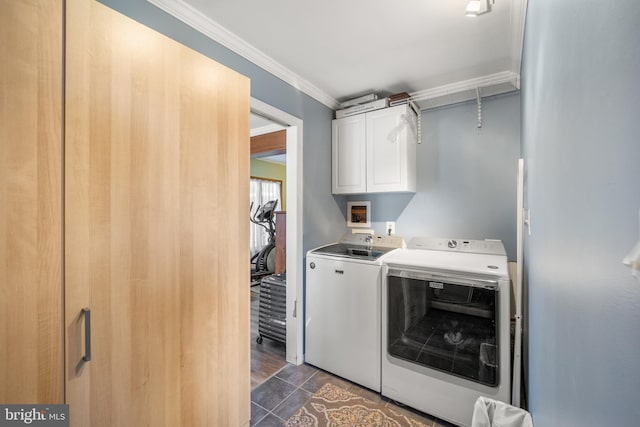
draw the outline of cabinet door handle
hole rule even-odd
[[[91,309],[84,307],[82,310],[84,316],[85,334],[85,354],[82,359],[83,361],[87,362],[91,360]]]
[[[338,274],[344,274],[344,270],[341,270],[335,269],[335,273]]]

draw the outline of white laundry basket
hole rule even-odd
[[[532,419],[530,415],[527,411],[500,401],[495,400],[481,396],[475,401],[471,427],[533,427]]]

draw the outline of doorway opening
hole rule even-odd
[[[252,129],[263,128],[264,131],[284,131],[286,138],[286,153],[276,153],[277,158],[270,155],[260,157],[264,161],[284,165],[286,169],[282,187],[281,201],[286,213],[285,238],[286,253],[284,257],[286,277],[286,344],[281,344],[280,353],[284,350],[284,360],[273,361],[273,354],[263,358],[259,350],[266,350],[268,354],[269,347],[274,347],[279,343],[269,342],[273,340],[264,339],[262,344],[257,343],[257,332],[258,320],[259,302],[255,298],[259,292],[252,292],[252,379],[252,385],[254,385],[254,368],[266,372],[275,369],[274,373],[288,362],[297,365],[303,362],[302,336],[303,330],[302,303],[303,257],[302,234],[302,144],[303,124],[302,120],[252,97],[251,102]],[[279,234],[276,228],[276,239]],[[260,287],[251,287],[256,290]],[[260,378],[261,373],[255,377]]]

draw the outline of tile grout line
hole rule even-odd
[[[292,392],[282,399],[272,410],[268,410],[268,409],[252,401],[252,403],[268,412],[256,422],[256,426],[262,421],[270,414],[286,423],[286,420],[285,420],[273,412],[274,411],[283,404],[285,400],[286,400],[298,390],[301,390],[313,394],[307,390],[306,390],[301,387],[305,384],[320,371],[317,370],[307,378],[304,382],[299,385],[294,384],[284,379],[277,376],[279,373],[287,367],[287,364],[269,377],[263,383],[256,387],[256,389],[261,385],[265,383],[269,380],[275,377],[279,380],[287,384],[294,386],[295,388]]]
[[[255,391],[258,388],[264,384],[271,379],[278,376],[277,375],[278,373],[287,367],[288,361],[287,364],[286,364],[275,372],[271,374],[271,375],[267,377],[259,384],[254,387],[256,388],[252,388],[251,392]],[[278,379],[282,379],[280,378],[278,377]]]
[[[273,375],[275,376],[279,379],[288,384],[292,385],[298,389],[303,388],[301,387],[305,384],[314,376],[320,371],[317,370],[307,378],[304,382],[299,385],[297,385],[277,376],[277,375],[280,371]]]
[[[252,425],[259,427],[259,424],[264,420],[270,415],[272,415],[278,418],[278,419],[282,419],[279,417],[271,411],[270,411],[265,408],[261,406],[256,404],[258,406],[259,406],[266,411],[267,411],[265,415],[263,416],[254,424]]]
[[[256,421],[254,425],[257,425],[271,412],[266,408],[253,401],[251,401],[251,404],[255,405],[262,409],[264,409],[267,413],[265,414]]]
[[[313,374],[308,377],[304,382],[299,385],[294,384],[279,377],[278,378],[276,373],[275,377],[284,382],[295,387],[295,388],[292,392],[282,399],[282,401],[275,406],[271,412],[272,414],[280,419],[283,419],[272,412],[282,405],[287,399],[299,390],[301,390],[311,394],[314,394],[306,390],[301,387],[308,382],[312,377],[316,375],[318,371],[316,370]],[[285,421],[287,420],[282,420]]]

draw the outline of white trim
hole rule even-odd
[[[287,131],[287,167],[286,171],[287,185],[286,195],[287,203],[287,229],[286,244],[287,250],[286,257],[287,273],[286,320],[287,324],[286,333],[286,358],[289,363],[298,365],[303,363],[303,331],[304,327],[303,304],[303,202],[303,121],[270,105],[251,97],[251,111],[258,113],[262,116],[288,126]],[[292,317],[295,312],[297,317]]]
[[[234,34],[199,11],[181,0],[147,0],[147,1],[190,26],[201,33],[284,81],[330,108],[336,110],[339,106],[339,102],[316,86],[295,73],[244,40]]]
[[[518,75],[517,84],[516,88],[520,90],[520,77],[519,79],[521,65],[524,39],[524,34],[526,18],[527,0],[513,0],[511,3],[510,38],[511,42],[511,70]]]
[[[264,126],[258,127],[250,130],[250,136],[252,137],[278,131],[285,129],[284,127],[278,124],[270,124]]]
[[[521,157],[518,161],[517,191],[517,269],[515,289],[514,293],[515,309],[515,319],[514,344],[512,388],[512,398],[511,402],[513,406],[521,407],[521,381],[522,359],[522,301],[523,279],[523,264],[524,260],[523,237],[524,219],[523,215],[524,207],[524,161]]]
[[[418,102],[426,100],[454,94],[470,90],[473,90],[473,98],[475,98],[475,92],[476,88],[489,87],[507,83],[512,85],[515,91],[519,79],[519,75],[510,71],[505,71],[499,73],[466,80],[421,91],[411,93],[411,96],[415,102]]]

